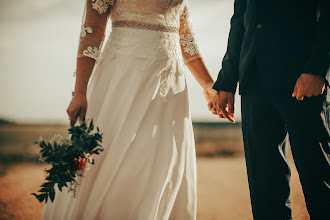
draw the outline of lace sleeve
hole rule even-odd
[[[198,47],[195,41],[194,33],[192,31],[190,19],[189,9],[187,4],[186,4],[180,16],[180,28],[179,32],[180,36],[180,44],[182,52],[183,60],[184,58],[185,63],[187,63],[193,60],[201,57]]]
[[[104,38],[106,26],[110,10],[111,4],[112,6],[115,0],[86,0],[85,9],[82,24],[77,58],[84,57],[88,57],[93,59],[96,61],[98,57],[100,48],[101,48]]]

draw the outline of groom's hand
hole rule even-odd
[[[219,93],[215,96],[214,96],[212,100],[208,105],[210,111],[214,113],[212,114],[216,114],[221,118],[227,118],[230,122],[235,123],[234,116],[234,99],[235,95],[233,93],[225,91],[219,91]]]
[[[296,99],[301,101],[306,95],[306,97],[317,96],[321,94],[323,94],[325,87],[325,81],[324,77],[316,75],[303,73],[298,79],[296,83],[292,97],[296,97]]]

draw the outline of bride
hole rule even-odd
[[[216,92],[212,90],[213,80],[207,70],[196,45],[189,21],[189,13],[187,0],[86,0],[79,45],[77,62],[75,92],[67,111],[70,118],[71,126],[75,124],[77,116],[93,119],[103,134],[103,142],[104,152],[95,158],[95,164],[79,180],[78,193],[74,199],[70,192],[56,190],[54,203],[46,202],[41,219],[112,219],[116,220],[133,219],[174,219],[183,220],[196,219],[196,163],[193,132],[188,100],[187,88],[184,73],[184,63],[204,90],[205,99],[209,102]],[[103,46],[103,42],[108,18],[110,18],[112,27],[110,36]]]

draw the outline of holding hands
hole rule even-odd
[[[213,89],[213,87],[214,83],[210,83],[206,85],[205,84],[203,93],[205,97],[205,98],[208,103],[212,101],[212,100],[218,93],[217,91]]]
[[[208,107],[211,112],[215,115],[217,115],[221,118],[227,118],[230,122],[234,123],[235,122],[234,117],[234,97],[235,97],[233,93],[224,91],[220,91],[219,93],[214,89],[213,88],[214,83],[210,83],[205,86],[204,87],[204,91],[203,91],[205,98],[208,103]]]
[[[208,108],[214,115],[218,115],[220,119],[221,118],[227,118],[230,122],[235,123],[234,116],[234,105],[235,97],[234,93],[223,91],[216,92],[210,101],[209,97],[211,97],[206,95],[206,91],[210,91],[204,88],[204,94],[208,102]],[[298,79],[296,83],[292,97],[294,97],[299,101],[303,100],[305,96],[308,97],[317,96],[323,94],[325,87],[325,78],[321,76],[303,73]],[[214,86],[210,84],[206,86]],[[211,88],[213,91],[212,87]]]
[[[221,118],[225,118],[229,120],[230,122],[235,123],[234,116],[234,104],[235,96],[233,93],[225,91],[219,91],[208,104],[208,107],[211,112],[215,115],[218,115],[220,119]]]

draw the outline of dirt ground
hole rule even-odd
[[[244,158],[240,157],[236,158],[198,158],[197,162],[198,168],[198,207],[197,220],[243,220],[252,219],[249,197],[248,186]],[[45,165],[35,164],[21,164],[10,167],[0,179],[0,219],[40,219],[43,206],[29,193],[39,191],[39,186],[43,181],[44,175],[42,170]],[[309,219],[305,206],[302,191],[297,174],[292,164],[292,178],[291,182],[292,188],[292,196],[293,214],[294,220],[305,220]]]

